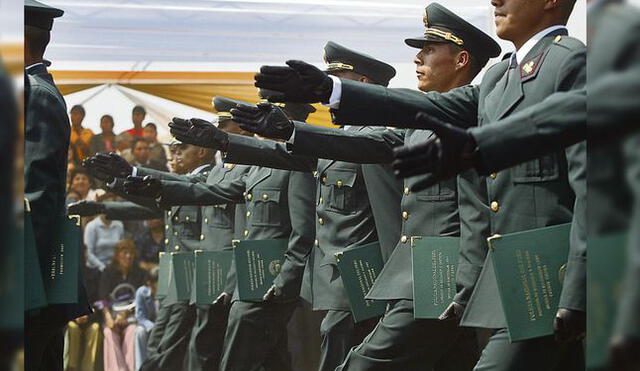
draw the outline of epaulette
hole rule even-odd
[[[574,50],[585,47],[584,43],[578,39],[570,36],[562,35],[557,35],[554,39],[552,45],[563,47],[569,50]]]

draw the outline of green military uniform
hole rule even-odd
[[[34,269],[44,269],[44,265],[51,253],[51,236],[55,236],[57,222],[65,213],[65,202],[67,163],[70,130],[65,101],[56,86],[44,63],[40,62],[29,66],[25,71],[29,89],[25,98],[24,159],[24,195],[30,204],[35,243],[40,263],[40,267],[26,267],[25,272]],[[63,328],[69,320],[91,313],[82,284],[79,283],[79,302],[72,304],[52,305],[25,313],[25,365],[27,370],[62,370]],[[63,11],[32,0],[26,0],[24,24],[47,32],[51,30],[54,18],[62,16]],[[34,42],[28,39],[24,43]]]
[[[317,156],[299,156],[289,153],[285,144],[230,135],[226,158],[234,162],[305,171],[313,171],[317,180],[316,193],[316,248],[310,261],[307,277],[309,290],[303,296],[311,303],[314,310],[328,310],[321,324],[322,345],[321,349],[320,370],[334,370],[344,359],[350,348],[360,343],[373,327],[375,319],[355,324],[351,314],[349,304],[337,266],[334,254],[346,248],[358,246],[380,240],[383,259],[386,261],[391,254],[400,235],[400,220],[392,216],[400,214],[400,201],[401,185],[394,177],[389,166],[376,164],[364,165],[342,161],[317,159],[314,167],[306,160]],[[362,74],[384,85],[395,75],[395,70],[390,66],[371,57],[348,49],[330,41],[325,47],[325,58],[329,72],[348,70]],[[345,130],[360,132],[383,130],[380,128],[362,128],[352,127]]]
[[[554,92],[583,88],[585,80],[585,46],[578,41],[566,36],[566,30],[559,30],[549,34],[537,43],[517,67],[510,68],[510,59],[499,63],[488,70],[480,86],[468,86],[456,89],[444,94],[419,94],[406,90],[389,89],[343,81],[340,108],[333,112],[337,120],[344,122],[362,122],[379,123],[388,122],[409,127],[415,126],[415,114],[420,111],[458,125],[486,125],[538,103]],[[565,153],[559,152],[511,168],[487,178],[487,194],[489,202],[490,233],[508,233],[564,223],[571,221],[576,197],[581,200],[583,148],[581,144]],[[462,324],[500,329],[491,339],[476,368],[480,370],[549,369],[558,363],[562,355],[579,353],[579,344],[570,345],[572,352],[564,352],[568,347],[560,346],[550,337],[509,344],[504,319],[499,316],[500,310],[479,312],[474,306],[473,295]],[[578,227],[572,237],[571,251],[560,306],[585,311],[584,278],[584,245],[579,243]],[[488,279],[484,288],[492,294],[481,298],[489,308],[499,308],[499,299],[495,279]]]
[[[281,271],[273,283],[283,295],[279,300],[267,303],[238,302],[236,290],[230,312],[220,369],[225,370],[252,370],[262,368],[269,370],[285,370],[290,369],[286,343],[286,325],[295,307],[300,291],[302,276],[308,255],[312,249],[314,233],[311,220],[314,200],[306,191],[313,183],[313,178],[307,173],[258,167],[251,167],[245,176],[214,184],[163,181],[163,193],[161,203],[166,204],[190,204],[207,205],[245,202],[247,223],[242,235],[244,239],[263,239],[288,238],[289,245]]]
[[[126,196],[124,196],[148,206],[144,206],[130,202],[110,202],[104,203],[107,218],[118,220],[141,220],[165,217],[165,248],[167,252],[178,251],[194,251],[200,248],[200,243],[204,221],[203,214],[207,211],[197,206],[176,206],[166,211],[152,205],[156,202],[139,197]],[[140,369],[154,369],[165,370],[182,369],[192,327],[195,321],[195,313],[188,303],[177,303],[170,306],[161,306],[157,316],[157,320],[148,339],[148,356]],[[187,175],[174,174],[141,167],[136,168],[136,175],[144,176],[148,175],[163,179],[177,180],[193,182],[206,180],[210,173],[212,165],[205,165],[198,168],[196,173]],[[115,192],[124,195],[121,188],[122,182],[117,182],[111,187]]]

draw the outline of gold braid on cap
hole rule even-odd
[[[327,71],[329,71],[350,70],[351,72],[355,68],[351,65],[339,62],[332,62],[334,63],[329,63],[327,66]]]
[[[425,37],[429,35],[432,35],[440,37],[444,39],[452,42],[460,46],[464,45],[464,40],[454,35],[450,32],[443,31],[439,29],[431,27],[430,27],[425,30]]]
[[[223,120],[231,120],[232,118],[232,114],[229,112],[218,112],[218,121]]]

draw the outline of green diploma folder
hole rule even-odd
[[[30,269],[24,271],[25,281],[25,310],[30,310],[47,306],[47,298],[42,273],[40,269]],[[40,267],[40,265],[34,233],[28,203],[25,204],[24,225],[24,267]]]
[[[456,275],[460,241],[458,237],[411,237],[414,308],[414,319],[438,319],[452,301],[456,293]]]
[[[624,233],[612,234],[588,238],[587,285],[587,331],[588,335],[586,349],[587,358],[586,363],[588,369],[605,369],[608,364],[608,353],[609,345],[618,313],[619,302],[623,294],[624,276],[627,263],[627,241],[628,235]]]
[[[569,252],[570,224],[563,224],[554,226],[490,237],[488,241],[499,293],[511,342],[552,335],[554,318],[557,311]]]
[[[224,290],[227,280],[227,276],[230,269],[233,258],[233,252],[229,250],[225,251],[211,251],[195,250],[195,257],[194,288],[192,291],[192,302],[198,305],[205,305],[212,304]]]
[[[188,302],[191,297],[191,293],[194,271],[194,254],[191,252],[173,252],[169,254],[170,256],[170,260],[169,279],[168,290],[165,298],[163,304],[169,305],[181,302]]]
[[[236,275],[239,300],[244,301],[259,302],[263,300],[263,296],[273,284],[274,279],[278,276],[284,261],[284,255],[288,246],[288,239],[271,239],[269,240],[242,240],[234,249],[234,258],[236,266]]]
[[[384,265],[381,253],[379,242],[375,242],[370,244],[344,250],[335,254],[338,268],[350,305],[352,314],[356,323],[364,320],[384,314],[386,302],[380,301],[365,300],[365,296],[369,291]]]
[[[163,252],[159,252],[159,261],[158,282],[157,287],[156,298],[160,299],[164,299],[166,296],[168,291],[170,271],[171,257],[169,253]]]
[[[65,216],[58,217],[58,228],[56,229],[58,234],[55,238],[56,243],[52,247],[49,254],[45,271],[43,275],[45,288],[47,296],[47,300],[49,304],[62,304],[77,303],[79,300],[79,284],[80,276],[79,267],[81,258],[80,251],[82,243],[82,235],[79,216]]]

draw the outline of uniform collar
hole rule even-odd
[[[192,175],[197,174],[198,174],[203,171],[210,166],[209,164],[205,164],[198,167],[188,174]]]
[[[513,54],[516,58],[516,62],[519,64],[523,62],[527,55],[539,41],[549,34],[555,31],[563,29],[566,30],[566,26],[562,25],[554,25],[543,30],[538,33],[532,37],[518,50]]]
[[[36,74],[43,71],[46,72],[46,66],[44,62],[39,62],[33,64],[26,67],[25,70],[28,74]]]

